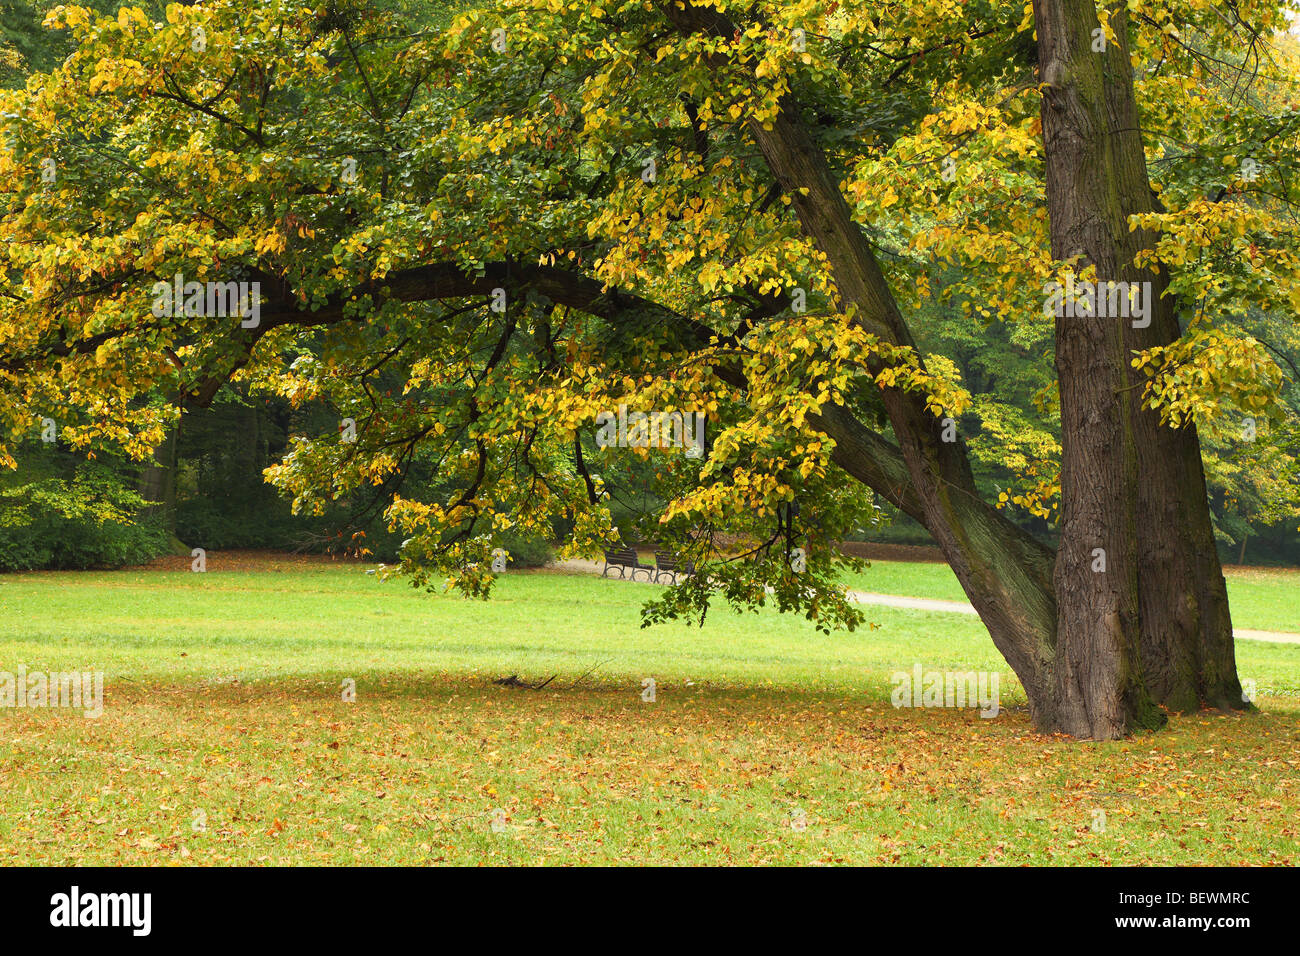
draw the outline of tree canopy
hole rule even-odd
[[[299,401],[328,400],[357,434],[301,435],[268,477],[308,511],[365,486],[393,495],[387,516],[409,537],[400,567],[419,584],[451,579],[469,594],[486,594],[501,533],[564,524],[573,550],[589,551],[612,539],[606,481],[636,456],[655,492],[646,528],[704,570],[648,607],[647,619],[705,611],[717,592],[739,607],[773,601],[829,627],[861,622],[835,585],[834,542],[871,522],[881,503],[934,523],[899,414],[954,447],[934,477],[997,528],[999,508],[1052,526],[1059,516],[1060,426],[1047,289],[1107,280],[1090,263],[1052,253],[1034,16],[1024,3],[936,0],[896,2],[504,2],[490,6],[216,1],[100,16],[78,5],[54,8],[47,25],[69,31],[76,47],[63,63],[0,98],[0,415],[11,444],[51,418],[72,447],[149,454],[183,405],[204,406],[227,381]],[[1129,223],[1160,237],[1132,266],[1167,276],[1182,334],[1131,355],[1144,403],[1171,429],[1196,424],[1223,485],[1273,518],[1297,516],[1297,268],[1294,159],[1300,127],[1295,48],[1281,3],[1129,2],[1121,22],[1100,5],[1094,50],[1124,40],[1130,54],[1154,209]],[[706,450],[598,447],[597,419],[621,406],[634,412],[699,412],[707,417]],[[202,304],[160,310],[158,299],[178,281],[257,283],[259,312],[215,316]],[[840,224],[814,192],[841,201],[869,247],[853,289],[826,251]],[[403,496],[401,479],[415,461],[433,465],[450,490],[438,501]],[[1050,551],[1025,536],[1014,538],[1030,579],[1050,580]],[[976,488],[966,453],[1008,469],[1007,488]]]

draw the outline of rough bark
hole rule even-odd
[[[1078,314],[1062,302],[1055,323],[1062,438],[1061,531],[1056,570],[1058,613],[1058,684],[1064,730],[1080,736],[1114,738],[1154,720],[1154,708],[1143,680],[1137,532],[1138,452],[1128,395],[1131,384],[1124,320],[1098,301],[1094,315]],[[1109,92],[1127,66],[1127,51],[1111,43],[1111,55],[1092,52],[1096,22],[1091,6],[1068,0],[1039,0],[1034,6],[1043,101],[1041,110],[1053,258],[1095,267],[1096,281],[1143,282],[1132,262],[1127,222],[1119,194],[1126,181],[1145,175],[1144,158],[1116,148],[1115,127],[1125,117],[1114,114]]]
[[[1140,251],[1154,248],[1158,236],[1145,229],[1129,230],[1130,217],[1155,209],[1144,153],[1127,41],[1127,13],[1121,6],[1111,17],[1113,35],[1100,50],[1095,39],[1099,25],[1093,5],[1065,0],[1036,0],[1035,11],[1041,81],[1045,90],[1042,110],[1053,254],[1060,259],[1081,252],[1096,267],[1097,278],[1150,283],[1145,298],[1150,325],[1110,317],[1122,334],[1121,350],[1103,363],[1114,361],[1124,380],[1117,381],[1128,426],[1124,432],[1137,457],[1133,518],[1136,548],[1139,647],[1137,657],[1150,699],[1170,710],[1190,710],[1202,705],[1242,707],[1236,672],[1227,595],[1213,535],[1198,437],[1194,427],[1174,429],[1160,425],[1158,413],[1143,407],[1142,382],[1128,363],[1133,351],[1174,342],[1181,333],[1175,300],[1165,295],[1168,274],[1137,270],[1132,264]],[[1075,318],[1058,321],[1058,336],[1076,334],[1087,321]],[[1064,375],[1084,374],[1068,362]],[[1113,338],[1095,345],[1113,351]],[[1062,404],[1065,417],[1066,381],[1062,377]],[[1106,404],[1107,416],[1117,411]]]
[[[1246,708],[1236,670],[1234,644],[1227,592],[1213,532],[1198,434],[1193,424],[1178,430],[1161,425],[1156,412],[1140,407],[1139,390],[1131,392],[1131,412],[1138,441],[1140,475],[1138,513],[1142,652],[1152,698],[1171,711],[1192,711],[1201,707]],[[1181,334],[1173,303],[1167,299],[1156,312],[1150,334],[1131,343],[1134,349],[1172,342]],[[1163,277],[1153,287],[1164,288]]]

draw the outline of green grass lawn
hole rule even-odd
[[[486,604],[377,582],[355,565],[288,564],[231,572],[212,554],[207,575],[165,570],[0,576],[0,670],[103,669],[107,703],[98,721],[64,710],[0,709],[0,861],[17,864],[370,863],[1299,863],[1300,645],[1238,642],[1239,673],[1258,682],[1261,713],[1175,717],[1166,731],[1115,743],[1079,743],[1032,732],[1020,689],[973,616],[867,608],[877,628],[823,637],[803,620],[714,610],[703,630],[682,624],[641,631],[637,612],[650,587],[546,572],[508,573]],[[892,708],[890,674],[918,661],[930,669],[999,671],[1004,712],[990,721],[971,710]],[[509,674],[550,684],[540,691],[493,685]],[[658,682],[654,704],[639,697],[645,676]],[[343,679],[356,680],[356,703],[340,700]],[[1090,829],[1099,809],[1107,816],[1104,833]]]
[[[1300,570],[1286,569],[1230,568],[1225,571],[1234,626],[1240,628],[1300,633]],[[926,562],[872,561],[870,567],[860,572],[846,573],[843,578],[850,588],[869,592],[965,602],[967,598],[955,576],[947,564]]]

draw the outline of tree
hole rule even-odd
[[[574,550],[611,540],[606,478],[628,454],[652,462],[661,538],[703,570],[646,607],[646,621],[705,612],[718,594],[739,608],[772,601],[828,627],[861,622],[836,587],[833,542],[870,518],[874,493],[922,523],[934,537],[1027,694],[1037,727],[1104,739],[1161,722],[1162,709],[1241,705],[1194,423],[1240,407],[1282,426],[1282,372],[1265,347],[1214,311],[1227,294],[1268,312],[1291,302],[1297,257],[1275,217],[1291,200],[1285,175],[1267,195],[1235,175],[1212,209],[1199,202],[1200,157],[1164,166],[1153,200],[1144,153],[1177,127],[1147,105],[1163,96],[1215,104],[1230,95],[1195,65],[1230,50],[1243,21],[1212,19],[1198,2],[1100,23],[1092,6],[1038,3],[1035,24],[1015,5],[756,3],[553,4],[544,9],[513,3],[404,27],[363,4],[169,7],[161,25],[128,8],[106,21],[69,7],[56,16],[80,44],[66,65],[7,101],[0,175],[12,181],[0,219],[9,286],[0,311],[0,413],[20,432],[37,409],[66,418],[72,443],[114,442],[139,454],[160,442],[167,406],[146,399],[164,389],[202,406],[231,380],[299,402],[324,397],[355,424],[355,440],[303,435],[269,477],[307,510],[431,460],[451,492],[435,501],[395,496],[387,515],[409,538],[400,567],[421,585],[443,573],[469,594],[487,593],[501,535],[565,522]],[[1152,282],[1151,325],[1056,318],[1061,446],[1061,547],[1055,552],[1011,521],[999,503],[1053,517],[1051,462],[1031,476],[1035,491],[989,502],[978,488],[958,422],[973,405],[952,361],[917,340],[906,314],[934,301],[959,302],[976,321],[1045,331],[1045,282]],[[595,421],[619,406],[642,412],[699,411],[708,416],[707,455],[597,447]],[[1240,132],[1268,138],[1280,170],[1297,135],[1294,110],[1263,104]],[[258,311],[217,309],[188,282],[257,283]],[[1270,263],[1267,276],[1215,260],[1223,223]],[[1263,53],[1280,13],[1261,3],[1246,8]],[[1223,147],[1203,105],[1187,134],[1216,153]],[[1210,374],[1185,377],[1188,361],[1208,361]],[[399,376],[402,389],[376,388],[377,375]],[[1099,28],[1110,51],[1088,60]],[[1129,77],[1128,56],[1155,66]],[[1174,41],[1170,22],[1196,27]]]

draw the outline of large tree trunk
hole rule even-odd
[[[1149,687],[1155,700],[1172,711],[1193,711],[1200,707],[1245,708],[1237,673],[1228,598],[1213,531],[1198,435],[1193,424],[1179,430],[1161,426],[1156,412],[1140,407],[1140,388],[1129,392],[1139,451],[1140,481],[1138,503],[1142,648]],[[1132,343],[1133,350],[1174,341],[1181,332],[1172,301],[1166,298],[1154,312],[1152,328]],[[1167,282],[1162,275],[1152,286],[1161,290]]]
[[[1198,437],[1194,426],[1178,430],[1161,426],[1157,413],[1143,407],[1141,381],[1128,363],[1133,351],[1174,342],[1181,333],[1175,302],[1164,294],[1168,274],[1139,271],[1132,265],[1139,251],[1154,248],[1157,237],[1147,229],[1129,230],[1129,217],[1155,209],[1144,154],[1127,42],[1127,13],[1122,6],[1111,17],[1114,38],[1098,50],[1096,7],[1076,0],[1035,0],[1040,78],[1045,85],[1042,111],[1053,255],[1061,259],[1080,253],[1096,267],[1097,279],[1150,283],[1144,298],[1150,325],[1120,317],[1058,320],[1058,340],[1078,334],[1083,325],[1109,324],[1113,334],[1095,345],[1107,354],[1095,357],[1105,366],[1115,363],[1110,376],[1120,402],[1094,406],[1100,395],[1087,398],[1081,412],[1103,407],[1108,417],[1122,412],[1126,419],[1125,437],[1136,453],[1136,493],[1132,514],[1136,552],[1139,645],[1134,660],[1153,701],[1171,710],[1191,710],[1203,705],[1241,707],[1226,590],[1213,537]],[[1081,438],[1066,429],[1067,378],[1089,374],[1063,358],[1057,349],[1062,385],[1063,442],[1068,446]],[[1136,723],[1145,723],[1139,701]],[[1113,332],[1122,334],[1117,352]],[[1128,512],[1113,521],[1130,521]]]
[[[1064,729],[1071,734],[1107,739],[1119,737],[1132,728],[1159,721],[1143,679],[1138,552],[1138,447],[1128,399],[1131,380],[1124,318],[1109,313],[1099,296],[1095,309],[1073,308],[1068,296],[1056,299],[1056,363],[1060,394],[1062,447],[1061,534],[1055,573],[1059,614],[1057,673]],[[1141,282],[1128,243],[1127,219],[1118,194],[1125,182],[1146,177],[1142,151],[1135,157],[1116,149],[1109,98],[1122,55],[1127,76],[1127,51],[1114,48],[1114,59],[1091,51],[1096,20],[1091,7],[1073,0],[1037,0],[1035,19],[1043,93],[1042,120],[1053,258],[1094,266],[1099,289],[1103,281]]]
[[[1137,453],[1123,395],[1123,336],[1118,326],[1103,319],[1064,317],[1056,320],[1056,361],[1060,393],[1062,446],[1061,483],[1061,530],[1055,567],[1055,586],[1058,610],[1056,674],[1060,729],[1075,736],[1111,739],[1124,735],[1132,726],[1151,722],[1153,708],[1141,679],[1136,518]]]

